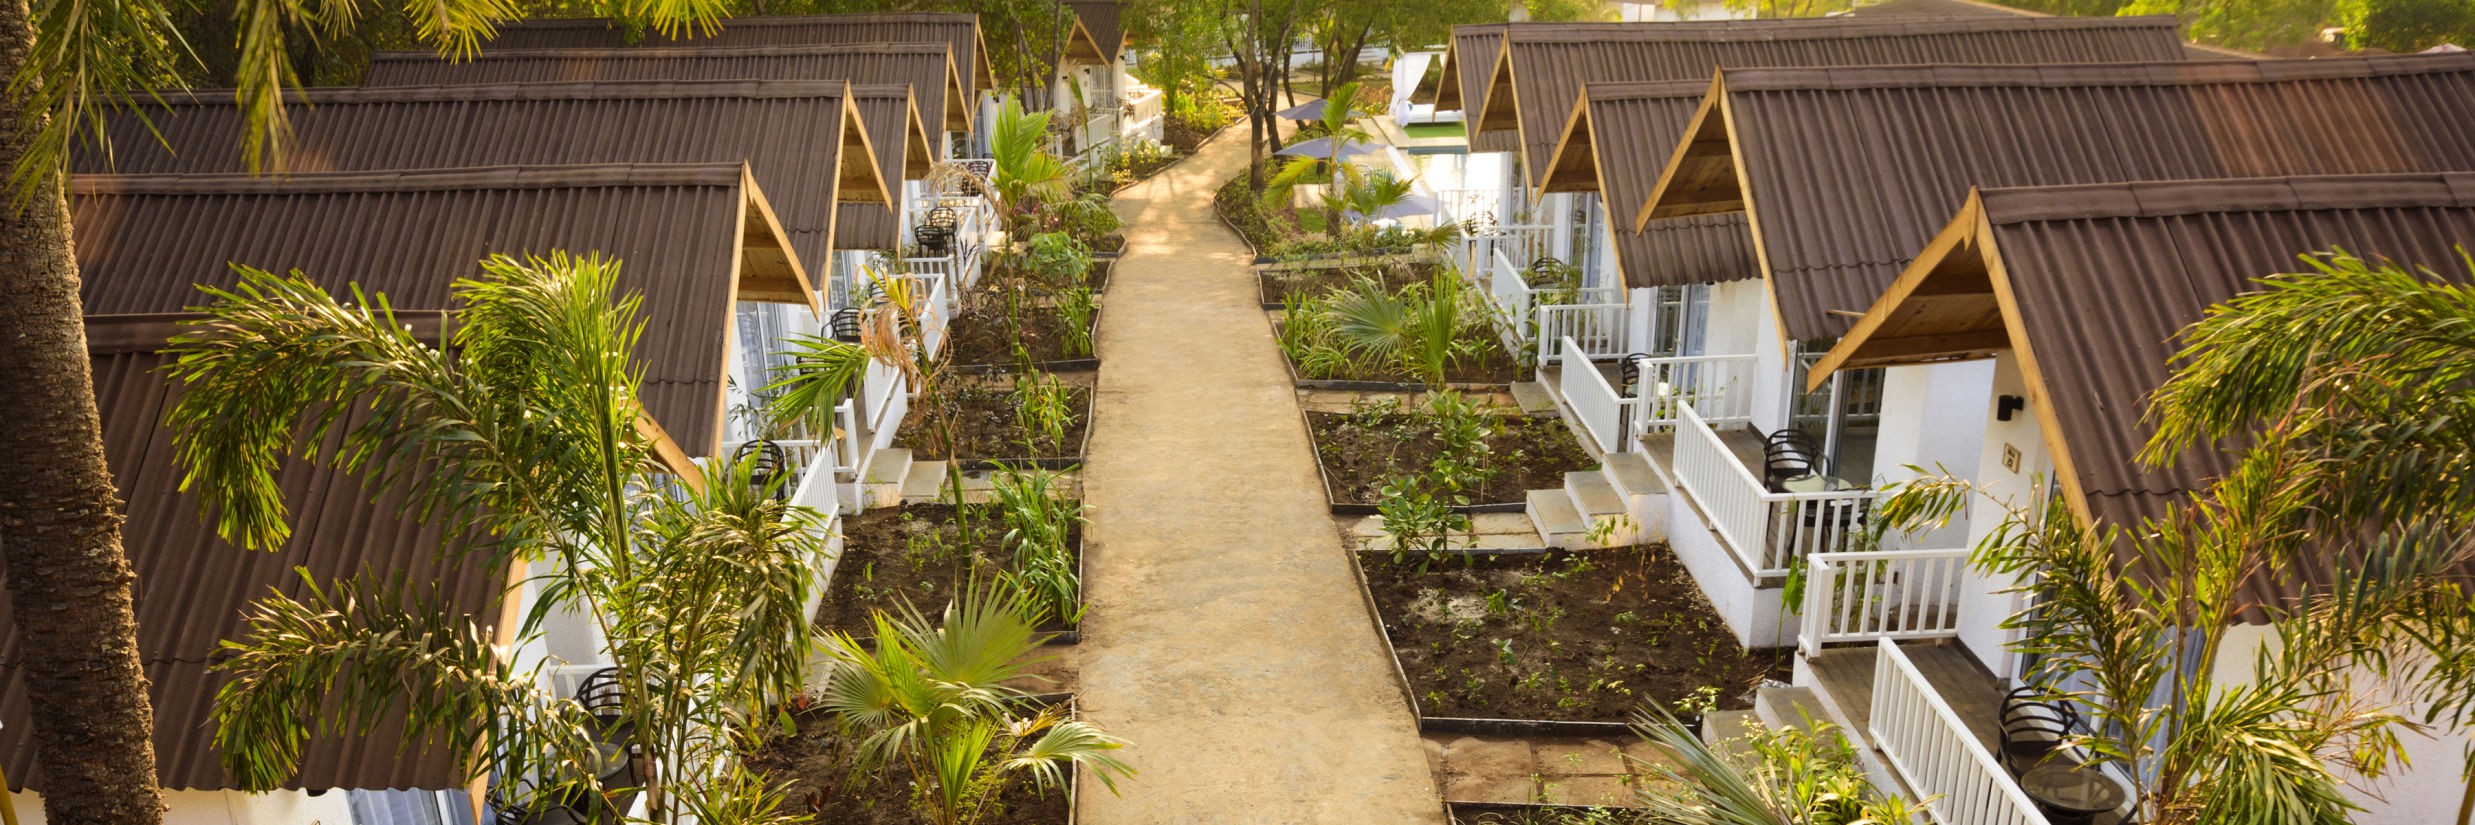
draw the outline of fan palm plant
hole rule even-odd
[[[684,485],[667,481],[644,429],[632,352],[642,327],[638,297],[616,294],[617,263],[557,254],[542,259],[488,258],[483,277],[455,284],[462,307],[451,347],[426,347],[398,324],[382,294],[338,299],[303,278],[244,269],[237,288],[212,291],[207,320],[174,340],[171,373],[185,389],[169,416],[187,479],[223,537],[245,547],[280,547],[290,532],[287,501],[263,480],[297,457],[366,473],[376,487],[409,495],[410,512],[438,524],[470,564],[542,566],[517,638],[534,638],[547,617],[565,611],[584,614],[598,629],[621,684],[620,725],[603,731],[643,760],[645,791],[655,820],[745,807],[729,798],[753,786],[730,778],[735,731],[751,729],[745,709],[766,706],[799,690],[809,644],[804,606],[824,551],[819,518],[753,483],[746,463],[688,470]],[[312,732],[366,732],[395,701],[411,709],[406,742],[442,737],[476,778],[495,768],[504,789],[585,794],[599,764],[578,755],[589,735],[572,700],[544,695],[537,678],[500,659],[474,617],[446,616],[383,587],[361,583],[262,598],[246,635],[233,643],[214,711],[225,767],[248,789],[272,789],[293,774]],[[333,437],[340,449],[309,449]]]
[[[908,607],[893,615],[880,611],[872,616],[873,641],[866,644],[836,632],[824,645],[829,664],[820,704],[835,715],[846,734],[858,739],[856,770],[873,773],[895,765],[906,769],[917,784],[917,802],[937,825],[967,825],[978,820],[1015,776],[1028,776],[1044,792],[1064,788],[1067,768],[1087,768],[1114,793],[1116,780],[1135,770],[1109,752],[1125,745],[1089,723],[1064,719],[1054,709],[1025,716],[1018,710],[1027,695],[1003,683],[1026,676],[1030,655],[1046,640],[1033,630],[1040,618],[995,591],[974,589],[959,593],[936,623]]]
[[[1923,820],[1903,797],[1877,793],[1869,786],[1850,746],[1829,723],[1808,720],[1812,729],[1753,730],[1744,740],[1724,743],[1732,752],[1721,754],[1663,708],[1652,706],[1637,713],[1633,727],[1664,759],[1659,761],[1638,760],[1666,784],[1636,789],[1640,803],[1679,825],[1885,825]]]
[[[1407,201],[1414,193],[1414,180],[1396,176],[1388,171],[1378,171],[1358,179],[1349,186],[1325,195],[1333,201],[1327,204],[1327,208],[1336,208],[1347,214],[1354,214],[1363,225],[1370,225],[1383,218],[1387,211]]]

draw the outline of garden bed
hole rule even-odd
[[[768,785],[784,791],[781,813],[814,815],[812,821],[848,825],[928,825],[932,818],[912,807],[910,769],[896,763],[853,785],[846,750],[854,744],[837,735],[835,720],[821,709],[795,711],[796,734],[771,736],[746,757],[748,766],[765,777]],[[1078,770],[1068,770],[1067,789],[1041,794],[1025,776],[997,796],[1002,809],[979,821],[985,825],[1071,825],[1075,820],[1073,796],[1078,787]],[[1071,703],[1071,694],[1046,694],[1025,700],[1037,704]]]
[[[995,384],[948,386],[939,390],[936,399],[915,400],[897,436],[896,444],[912,450],[914,457],[923,460],[960,460],[967,471],[1005,467],[1040,467],[1054,470],[1079,465],[1086,450],[1091,424],[1092,390],[1086,387],[1064,386],[1071,419],[1065,427],[1062,441],[1049,450],[1023,442],[1028,434],[1016,420],[1018,402],[1011,387]],[[951,401],[954,450],[940,450],[929,445],[926,428],[933,426],[928,416],[928,404]]]
[[[1454,825],[1647,825],[1665,821],[1653,811],[1643,809],[1541,804],[1482,802],[1448,802],[1446,807]]]
[[[1030,316],[1022,325],[1019,338],[1008,324],[989,321],[990,305],[986,310],[961,313],[947,328],[945,344],[952,371],[968,374],[1016,372],[1020,366],[1015,350],[1018,343],[1032,361],[1032,367],[1042,372],[1074,372],[1098,370],[1099,362],[1095,352],[1081,355],[1070,351],[1059,313],[1051,306],[1036,306],[1027,310]],[[1102,310],[1094,309],[1086,334],[1095,347]]]
[[[1375,278],[1388,290],[1398,290],[1413,284],[1427,282],[1441,262],[1422,261],[1412,264],[1350,265],[1346,266],[1282,268],[1277,266],[1258,269],[1260,307],[1267,310],[1282,310],[1292,297],[1314,296],[1349,287],[1362,278]]]
[[[1367,412],[1333,413],[1306,411],[1309,432],[1323,478],[1331,511],[1343,515],[1374,515],[1382,486],[1391,478],[1427,468],[1441,447],[1421,414]],[[1597,463],[1583,450],[1560,419],[1501,415],[1501,428],[1488,442],[1492,465],[1500,471],[1469,494],[1472,504],[1458,509],[1466,511],[1518,511],[1525,505],[1527,490],[1562,488],[1564,472],[1590,469]]]
[[[1353,390],[1371,392],[1415,392],[1429,389],[1428,385],[1419,381],[1396,365],[1364,363],[1363,359],[1352,359],[1344,373],[1323,377],[1309,377],[1287,351],[1283,350],[1283,362],[1296,389]],[[1511,384],[1528,379],[1527,371],[1488,334],[1488,340],[1475,342],[1476,357],[1457,360],[1445,372],[1446,383],[1452,388],[1505,392]],[[1280,322],[1275,322],[1275,337],[1279,334]]]
[[[1492,733],[1551,732],[1570,723],[1625,724],[1646,701],[1674,708],[1707,687],[1723,708],[1746,708],[1744,696],[1768,678],[1785,678],[1786,650],[1745,651],[1711,608],[1690,576],[1667,548],[1657,545],[1577,551],[1480,552],[1419,563],[1370,552],[1356,557],[1420,717],[1500,723]]]
[[[893,508],[878,508],[842,518],[844,546],[812,624],[818,629],[867,636],[872,633],[869,617],[873,610],[897,611],[905,602],[932,617],[954,598],[961,585],[976,581],[985,587],[1014,565],[1013,551],[1004,544],[1005,525],[994,508],[974,505],[977,535],[967,554],[959,552],[960,530],[950,504],[911,504]],[[1053,617],[1041,627],[1043,633],[1060,634],[1051,644],[1074,644],[1076,624]],[[1071,528],[1069,545],[1079,579],[1083,568],[1082,527]],[[1089,594],[1077,588],[1084,604]]]

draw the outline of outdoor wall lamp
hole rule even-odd
[[[2013,395],[2002,395],[1998,397],[1996,415],[1998,421],[2012,421],[2013,414],[2025,408],[2025,397]]]

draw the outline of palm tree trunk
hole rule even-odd
[[[0,344],[0,450],[0,550],[16,626],[48,821],[55,825],[158,824],[163,814],[151,744],[152,714],[138,653],[131,587],[135,576],[121,549],[119,503],[102,446],[62,181],[57,175],[43,182],[20,208],[0,204]],[[27,0],[0,3],[0,71],[15,77],[34,47]],[[0,145],[0,168],[11,168],[34,147],[29,135],[44,113],[25,108],[26,95],[11,95],[0,110]]]

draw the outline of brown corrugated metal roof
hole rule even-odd
[[[490,627],[498,617],[492,606],[507,579],[477,559],[442,559],[443,534],[417,520],[396,515],[406,500],[400,491],[377,496],[358,476],[296,460],[285,462],[275,480],[292,512],[294,537],[276,552],[246,551],[215,538],[193,495],[181,493],[173,434],[162,421],[178,391],[159,370],[167,359],[157,352],[173,329],[170,316],[89,318],[89,339],[99,343],[91,362],[106,454],[123,506],[122,546],[134,569],[138,644],[155,716],[154,745],[159,783],[174,790],[231,788],[212,743],[212,697],[227,679],[210,668],[227,657],[218,642],[240,637],[249,604],[273,592],[301,598],[306,588],[293,569],[304,566],[322,585],[362,573],[395,574],[425,590],[433,586],[446,607]],[[366,737],[319,737],[307,743],[292,788],[462,788],[454,753],[415,746],[405,754],[399,714]],[[0,735],[0,754],[12,790],[44,785],[34,763],[27,686],[15,666],[19,645],[6,589],[0,589]]]
[[[1635,25],[1611,30],[1607,24],[1549,24],[1512,26],[1491,86],[1511,85],[1513,95],[1490,94],[1476,122],[1480,130],[1518,129],[1530,186],[1538,186],[1587,82],[1706,80],[1721,67],[1844,66],[1940,63],[2006,64],[2175,60],[2184,56],[2173,17],[2087,17],[1847,18],[1727,21]]]
[[[1824,366],[1867,366],[1978,356],[2000,349],[2020,350],[2043,428],[2066,464],[2068,489],[2092,517],[2127,528],[2161,515],[2230,470],[2232,455],[2215,450],[2189,450],[2168,468],[2150,470],[2136,460],[2155,430],[2143,421],[2147,398],[2168,379],[2178,331],[2201,319],[2207,307],[2256,289],[2255,278],[2307,269],[2296,256],[2338,247],[2367,258],[2386,258],[2462,284],[2471,280],[2457,249],[2475,238],[2475,173],[2449,173],[2194,180],[1981,190],[1970,195],[1954,219],[1837,348]],[[2253,597],[2267,603],[2296,584],[2255,581]],[[2020,323],[2010,327],[1999,310],[1998,288],[2007,291]]]
[[[809,272],[827,272],[837,199],[881,203],[885,193],[856,108],[843,81],[727,81],[538,83],[306,90],[287,97],[294,137],[283,167],[287,172],[606,163],[749,163]],[[76,152],[71,165],[78,174],[247,172],[239,150],[243,118],[229,91],[164,92],[161,105],[146,104],[161,142],[135,116],[111,116],[114,155]]]
[[[943,124],[938,131],[970,132],[975,108],[947,44],[941,42],[882,44],[878,43],[785,46],[491,50],[478,55],[446,59],[427,51],[383,51],[374,53],[363,85],[373,87],[549,82],[656,80],[846,80],[855,85],[899,83],[911,86],[924,120]]]
[[[206,302],[198,287],[236,285],[229,261],[277,272],[297,269],[332,291],[353,283],[387,295],[396,308],[452,310],[451,283],[478,273],[476,261],[492,253],[597,252],[623,261],[621,287],[644,293],[648,322],[640,345],[646,410],[690,455],[708,455],[719,448],[728,330],[734,298],[749,299],[733,279],[748,268],[741,249],[782,242],[769,234],[739,163],[671,166],[513,167],[368,173],[300,173],[281,178],[232,174],[143,176],[79,175],[74,180],[73,214],[84,309],[92,315],[177,312]]]
[[[161,422],[176,391],[157,370],[178,309],[205,301],[197,286],[235,284],[227,260],[278,271],[297,268],[332,291],[351,283],[385,294],[420,334],[436,337],[454,279],[479,274],[474,262],[488,252],[596,251],[622,260],[620,287],[644,295],[646,329],[638,347],[648,413],[697,453],[717,438],[734,272],[745,273],[742,245],[768,232],[760,201],[741,164],[432,170],[372,173],[301,173],[282,179],[238,175],[80,176],[74,180],[73,217],[93,362],[107,457],[126,505],[123,545],[136,571],[140,654],[151,684],[159,781],[167,788],[215,789],[232,786],[212,745],[211,699],[225,679],[211,672],[221,641],[239,635],[248,603],[270,592],[302,595],[294,567],[307,567],[320,583],[370,570],[440,587],[449,607],[490,624],[504,575],[482,564],[439,559],[444,535],[416,520],[399,517],[400,492],[372,498],[357,476],[297,461],[286,462],[276,480],[293,512],[294,537],[277,552],[247,552],[215,538],[191,496],[180,493],[172,434]],[[455,752],[397,752],[405,740],[392,719],[370,737],[320,738],[309,743],[293,788],[460,788]],[[42,785],[26,744],[28,702],[15,669],[15,635],[0,638],[0,758],[13,782]]]
[[[1556,157],[1559,163],[1572,154],[1589,155],[1591,165],[1580,171],[1558,171],[1558,176],[1574,183],[1552,191],[1600,191],[1605,204],[1627,206],[1645,201],[1667,160],[1666,150],[1649,151],[1647,147],[1662,143],[1671,149],[1677,136],[1683,134],[1710,85],[1704,80],[1639,83],[1588,83],[1587,109],[1576,131]],[[1608,218],[1621,272],[1628,286],[1644,287],[1726,282],[1759,277],[1759,267],[1743,217],[1735,214],[1688,217],[1655,221],[1637,230],[1622,208],[1609,211]],[[1609,148],[1601,152],[1589,149],[1598,144]]]
[[[631,32],[625,24],[603,18],[538,20],[502,25],[483,49],[601,48],[643,46],[740,46],[942,42],[950,44],[957,65],[964,68],[966,89],[976,106],[976,94],[997,89],[976,14],[962,13],[903,12],[895,13],[754,16],[734,17],[720,21],[718,32],[684,31],[676,38],[649,31]]]
[[[1477,113],[1482,110],[1496,59],[1502,48],[1504,33],[1510,23],[1455,25],[1444,56],[1445,65],[1440,79],[1435,106],[1440,111],[1462,110],[1468,126],[1475,126]],[[1466,130],[1469,150],[1473,152],[1501,152],[1518,150],[1519,145],[1517,133],[1480,133],[1473,128]]]
[[[882,174],[890,181],[925,178],[932,163],[926,143],[930,140],[920,125],[921,116],[906,85],[854,85],[851,90],[869,132]],[[841,204],[835,223],[835,246],[840,249],[871,250],[895,249],[901,245],[898,216],[894,211],[870,204]]]
[[[1090,39],[1091,47],[1104,63],[1114,63],[1124,46],[1125,38],[1121,20],[1121,3],[1116,0],[1069,0],[1064,4],[1072,13],[1077,24]]]
[[[2026,67],[1970,66],[1728,70],[1721,77],[1722,114],[1688,138],[1698,151],[1668,171],[1644,218],[1740,211],[1749,193],[1786,334],[1795,338],[1835,337],[1849,328],[1847,313],[1867,307],[1947,221],[1971,188],[2231,177],[2475,170],[2475,54],[2255,62],[2199,62]]]

